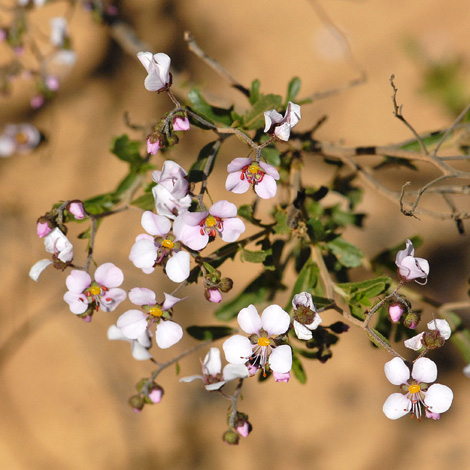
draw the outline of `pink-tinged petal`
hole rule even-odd
[[[178,283],[182,282],[188,278],[190,273],[190,254],[186,251],[180,251],[174,254],[169,258],[165,267],[165,271],[169,279],[174,282]]]
[[[187,383],[191,382],[195,380],[204,380],[204,377],[201,375],[192,375],[194,376],[189,376],[180,378],[179,381],[180,382]]]
[[[153,56],[154,60],[158,65],[161,71],[161,75],[162,81],[169,82],[169,71],[171,63],[171,59],[170,58],[167,54],[163,53],[158,53]]]
[[[71,261],[73,258],[73,246],[67,238],[61,231],[58,227],[51,231],[44,239],[45,248],[48,253],[55,254],[61,261],[65,263]]]
[[[411,410],[410,404],[410,400],[404,395],[400,393],[393,393],[388,397],[383,406],[383,411],[387,418],[394,420],[398,419],[406,415]]]
[[[174,119],[172,124],[173,126],[173,130],[176,131],[186,131],[190,129],[190,123],[188,118],[187,117],[183,117],[183,118],[178,116]]]
[[[63,300],[67,302],[72,313],[77,314],[81,314],[85,312],[88,308],[89,304],[88,305],[88,300],[86,296],[80,293],[75,293],[68,291],[64,294]]]
[[[100,309],[105,312],[110,312],[114,311],[121,302],[125,300],[127,296],[126,292],[122,289],[118,288],[110,288],[106,293],[101,296],[100,303]]]
[[[95,272],[95,280],[100,284],[105,286],[109,288],[118,287],[122,284],[124,280],[124,276],[122,270],[116,266],[112,263],[105,263],[99,266]]]
[[[155,238],[150,235],[145,233],[146,234],[140,234],[136,236],[135,240],[136,242],[142,240],[147,240],[152,242],[153,244]]]
[[[276,373],[280,373],[284,374],[290,371],[292,367],[292,350],[290,346],[286,345],[282,345],[275,348],[274,349],[269,357],[269,365],[272,371]]]
[[[273,376],[276,383],[277,382],[288,383],[290,379],[291,375],[290,372],[285,373],[281,373],[273,372]]]
[[[446,320],[442,319],[435,319],[431,321],[427,324],[427,325],[430,330],[438,330],[441,337],[442,337],[446,340],[450,338],[451,334],[451,329],[449,324]]]
[[[213,204],[209,210],[210,214],[216,217],[222,218],[231,218],[236,217],[237,213],[237,209],[236,205],[225,200],[221,200]]]
[[[209,237],[207,233],[204,232],[203,234],[200,233],[201,229],[199,226],[186,226],[182,235],[181,241],[192,250],[199,251],[206,247],[209,241]]]
[[[301,292],[301,293],[294,295],[293,299],[292,300],[292,305],[294,309],[296,309],[300,306],[303,306],[308,308],[316,312],[315,308],[311,294],[310,294],[306,292]]]
[[[296,104],[292,102],[289,102],[288,105],[285,115],[285,118],[290,125],[292,127],[293,127],[298,123],[301,118],[301,110],[300,105]]]
[[[53,231],[47,222],[41,223],[43,222],[38,222],[37,225],[37,235],[39,238],[43,238],[48,235]]]
[[[230,173],[237,172],[246,166],[249,166],[253,160],[250,158],[236,158],[230,162],[227,167],[227,171]]]
[[[437,367],[435,363],[431,360],[425,357],[417,359],[413,366],[412,372],[411,374],[414,379],[419,382],[431,383],[435,381],[437,377]]]
[[[291,129],[291,125],[289,123],[285,122],[285,123],[275,127],[274,132],[275,136],[279,139],[283,141],[288,141],[290,136]]]
[[[385,364],[384,368],[385,374],[387,378],[392,384],[397,385],[406,384],[410,376],[410,371],[409,369],[401,358],[396,357]]]
[[[248,338],[240,335],[234,335],[226,340],[223,345],[225,356],[228,363],[235,364],[244,364],[249,358],[252,353],[252,344]]]
[[[268,111],[264,112],[265,121],[265,125],[264,132],[268,132],[272,126],[272,125],[282,121],[283,120],[283,116],[273,109]]]
[[[270,336],[275,335],[279,335],[284,333],[288,330],[290,322],[290,317],[288,313],[283,310],[280,306],[276,305],[271,305],[266,308],[261,315],[262,327]]]
[[[226,190],[231,191],[236,194],[241,194],[246,192],[250,188],[250,184],[245,177],[245,179],[241,179],[241,171],[237,172],[230,173],[227,177],[225,185]]]
[[[215,376],[221,372],[222,368],[221,357],[219,349],[215,347],[211,347],[209,351],[205,357],[203,365],[203,371],[204,375],[209,376]]]
[[[453,394],[452,390],[448,387],[444,385],[438,384],[433,384],[428,390],[425,394],[424,403],[429,407],[429,411],[433,413],[442,413],[447,411],[450,407],[452,403],[453,399]]]
[[[72,270],[66,279],[66,285],[69,291],[76,293],[81,293],[91,285],[92,281],[91,277],[87,272],[83,271],[76,270]]]
[[[166,349],[172,346],[180,341],[183,335],[183,331],[182,327],[178,324],[172,321],[162,321],[157,327],[155,335],[155,339],[158,346],[162,349]]]
[[[152,290],[145,288],[132,288],[129,293],[129,299],[133,304],[141,306],[144,305],[156,305],[156,294]]]
[[[158,236],[163,237],[171,230],[171,221],[166,217],[162,215],[157,215],[150,211],[146,211],[142,214],[141,223],[143,228],[150,234],[154,236]]]
[[[425,260],[421,258],[416,258],[409,256],[403,259],[399,267],[399,272],[400,276],[409,281],[421,278],[426,278],[429,273],[429,263]]]
[[[237,318],[239,324],[243,331],[249,334],[257,334],[262,327],[262,322],[260,316],[257,311],[256,307],[254,305],[250,305],[247,307],[242,309],[239,313]]]
[[[249,377],[249,373],[248,369],[245,365],[241,364],[227,364],[223,370],[223,377],[225,381],[230,381],[239,378],[245,378]]]
[[[260,183],[256,184],[254,188],[256,193],[259,197],[263,199],[267,199],[271,198],[275,196],[277,192],[277,186],[276,182],[273,178],[266,174],[263,179]]]
[[[130,339],[136,339],[140,337],[146,331],[148,323],[147,322],[147,315],[139,310],[129,310],[120,316],[117,321],[117,326],[122,332],[124,336]]]
[[[422,348],[423,344],[422,343],[422,338],[424,334],[425,333],[421,333],[409,339],[404,341],[404,345],[408,348],[417,351]]]
[[[142,238],[132,246],[129,258],[134,265],[138,268],[145,269],[153,268],[157,257],[157,247],[156,247],[153,239],[150,240]]]
[[[43,259],[34,264],[31,268],[29,272],[29,274],[30,278],[37,282],[41,274],[48,266],[52,264],[52,261],[49,259]]]
[[[168,310],[172,308],[172,307],[183,299],[177,298],[169,294],[165,293],[164,294],[165,298],[164,302],[162,306],[162,310]]]
[[[241,219],[237,218],[231,218],[223,221],[223,230],[220,234],[222,239],[226,242],[230,243],[236,241],[240,236],[246,229],[245,225]]]
[[[259,165],[264,172],[269,176],[276,180],[278,180],[280,177],[278,170],[273,166],[269,164],[259,161]]]
[[[313,335],[310,329],[309,329],[304,325],[295,320],[294,320],[293,324],[295,333],[299,340],[310,340],[313,336]]]

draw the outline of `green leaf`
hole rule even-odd
[[[361,282],[339,283],[335,286],[340,289],[350,296],[354,295],[359,294],[363,295],[369,298],[373,298],[386,292],[390,286],[392,280],[388,277],[383,276]]]
[[[321,221],[319,218],[312,218],[307,221],[307,232],[312,242],[315,243],[324,240],[325,236],[325,230]]]
[[[261,154],[262,156],[268,164],[275,166],[280,166],[281,162],[280,152],[277,148],[270,146],[269,146],[262,149]]]
[[[272,109],[276,109],[281,106],[282,101],[282,97],[279,95],[269,94],[267,95],[260,95],[259,99],[256,101],[251,109],[245,112],[245,113],[242,117],[242,126],[246,129],[256,129],[264,127],[264,112]]]
[[[285,211],[281,210],[276,210],[275,214],[274,212],[274,217],[276,221],[276,223],[273,228],[273,231],[277,234],[281,235],[285,234],[289,234],[291,231],[290,227],[287,224],[287,215]]]
[[[195,111],[196,111],[209,121],[213,123],[215,122],[219,122],[229,127],[231,126],[232,122],[232,108],[228,109],[220,108],[212,106],[204,99],[201,93],[197,88],[193,88],[188,94],[188,97],[192,104]]]
[[[137,166],[141,164],[143,160],[140,155],[140,141],[136,141],[130,140],[128,136],[125,134],[112,140],[111,152],[115,155],[121,160],[125,161],[129,163],[133,166]]]
[[[305,384],[307,380],[307,377],[302,365],[297,355],[293,353],[292,362],[292,369],[293,373],[296,378],[301,384]]]
[[[328,247],[335,256],[341,265],[348,268],[352,268],[360,266],[362,262],[363,253],[358,248],[342,239],[343,238],[339,237],[327,243]]]
[[[105,193],[107,194],[98,195],[89,199],[87,199],[84,203],[85,210],[91,214],[96,215],[101,213],[106,212],[112,208],[113,204],[113,198],[111,193]]]
[[[119,202],[121,200],[120,196],[125,192],[132,186],[135,181],[137,177],[137,173],[134,171],[130,171],[128,175],[121,181],[116,189],[113,194],[113,198],[115,202]]]
[[[267,256],[272,254],[272,250],[266,250],[268,251],[261,250],[257,251],[253,251],[242,248],[240,252],[240,258],[242,262],[244,261],[252,263],[262,263],[266,260]]]
[[[211,142],[204,146],[199,153],[196,161],[191,167],[189,172],[188,177],[189,182],[197,183],[202,181],[206,179],[211,173],[215,164],[216,158],[221,146],[221,142],[218,139],[217,141]],[[212,158],[210,166],[208,169],[206,167],[210,158]],[[204,173],[207,171],[207,174]]]
[[[214,341],[221,338],[232,335],[237,333],[237,331],[230,327],[224,326],[190,326],[185,329],[189,335],[198,340],[203,341],[207,341],[211,340]]]
[[[313,263],[311,259],[308,259],[305,263],[300,272],[292,289],[290,297],[284,309],[288,312],[292,311],[292,300],[294,295],[298,294],[302,292],[311,292],[317,284],[318,280],[319,271],[317,266]]]
[[[249,100],[251,104],[254,104],[257,100],[258,102],[260,91],[260,82],[257,78],[252,82],[251,87]]]
[[[155,207],[155,201],[152,193],[147,193],[132,201],[130,204],[139,208],[145,211],[152,211]]]
[[[253,224],[255,225],[259,225],[261,221],[258,219],[254,218],[253,213],[254,213],[254,209],[253,205],[247,204],[246,204],[239,207],[237,212],[239,216],[247,220]]]
[[[179,362],[176,362],[175,367],[176,376],[177,375],[181,374],[180,373],[180,366]]]
[[[289,101],[294,101],[300,90],[301,85],[301,81],[298,77],[294,77],[288,84],[286,101],[285,104],[287,108],[287,106]]]

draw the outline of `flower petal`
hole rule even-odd
[[[448,410],[452,404],[453,398],[453,394],[452,390],[448,387],[444,385],[438,384],[433,384],[428,390],[425,394],[425,398],[424,403],[428,406],[430,411],[434,413],[442,413]]]
[[[87,272],[78,270],[72,270],[66,279],[66,285],[69,291],[78,294],[82,293],[86,289],[91,285],[92,280],[90,276]]]
[[[402,417],[409,413],[410,409],[410,400],[404,395],[400,393],[393,393],[388,397],[383,406],[383,411],[387,418],[394,420]]]
[[[32,279],[37,282],[41,274],[48,266],[52,264],[52,261],[49,259],[42,259],[36,263],[32,266],[29,272],[29,277]]]
[[[253,334],[258,333],[262,326],[262,322],[260,317],[255,306],[250,304],[248,307],[242,309],[239,313],[237,318],[239,324],[243,331],[249,334]]]
[[[129,291],[129,300],[134,304],[139,306],[146,305],[156,305],[156,294],[152,290],[145,288],[134,288]]]
[[[292,367],[292,348],[288,345],[282,345],[275,348],[274,349],[269,357],[269,365],[272,371],[278,373],[286,373],[290,371]]]
[[[241,364],[227,364],[223,370],[223,377],[225,381],[233,380],[239,378],[244,378],[249,377],[249,373],[248,369],[245,365]]]
[[[226,190],[231,191],[236,194],[241,194],[246,192],[250,188],[250,184],[246,179],[241,179],[241,171],[237,172],[230,173],[227,177],[225,185]]]
[[[451,328],[448,322],[444,319],[434,319],[427,324],[427,327],[431,330],[436,330],[436,328],[439,332],[441,337],[442,337],[446,340],[450,338],[451,334]]]
[[[265,175],[263,179],[260,183],[256,184],[254,188],[256,193],[259,197],[263,199],[267,199],[271,198],[275,196],[277,192],[277,185],[275,180],[269,175]]]
[[[169,258],[165,267],[165,271],[169,279],[174,282],[178,283],[182,282],[188,278],[190,273],[190,254],[186,251],[180,251],[175,253]]]
[[[421,333],[417,335],[404,341],[404,345],[408,348],[417,351],[422,348],[423,344],[422,343],[422,338],[424,334],[425,333]]]
[[[223,221],[223,230],[220,234],[222,239],[226,242],[230,243],[236,241],[239,237],[246,229],[245,225],[240,218],[230,218]]]
[[[410,377],[410,371],[402,359],[398,357],[396,357],[385,364],[384,368],[385,374],[387,378],[392,384],[396,385],[400,385],[406,383]]]
[[[209,351],[205,357],[203,367],[203,371],[204,375],[209,376],[215,376],[221,372],[222,368],[221,357],[219,349],[215,347],[211,347]]]
[[[213,216],[221,218],[231,218],[236,217],[237,213],[237,209],[236,205],[225,200],[220,200],[215,203],[210,207],[209,212]]]
[[[416,381],[421,382],[430,383],[435,381],[437,377],[437,367],[435,363],[431,360],[425,357],[417,359],[413,366],[411,375]]]
[[[284,333],[288,330],[290,322],[290,317],[288,313],[283,310],[280,306],[273,304],[275,305],[268,306],[263,312],[261,316],[262,325],[264,330],[270,335],[279,335]]]
[[[252,346],[250,340],[246,337],[239,335],[234,335],[226,340],[223,345],[225,356],[227,361],[232,364],[244,364],[249,358],[252,353]]]
[[[313,336],[312,331],[309,329],[304,325],[295,320],[294,320],[293,324],[295,333],[299,340],[310,340]]]
[[[95,280],[100,284],[109,288],[113,288],[118,287],[122,284],[124,280],[124,276],[122,270],[113,264],[108,262],[103,264],[96,269],[95,274]]]
[[[120,316],[117,321],[117,326],[122,332],[124,336],[130,339],[137,339],[144,333],[147,328],[147,315],[139,310],[129,310]]]
[[[170,231],[171,227],[171,221],[166,217],[162,215],[155,214],[150,211],[146,211],[142,214],[141,223],[143,228],[150,234],[154,236],[158,236],[163,237]]]
[[[156,342],[158,346],[162,349],[166,349],[172,346],[180,341],[183,335],[183,331],[182,327],[178,324],[172,321],[162,321],[158,326],[156,330],[155,337]]]

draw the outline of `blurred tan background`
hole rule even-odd
[[[126,131],[122,115],[127,110],[133,123],[146,124],[157,120],[172,106],[166,96],[148,93],[143,86],[145,71],[136,58],[128,56],[79,8],[69,18],[79,60],[66,79],[56,101],[37,112],[30,111],[31,86],[15,83],[13,96],[0,99],[0,123],[31,121],[48,136],[48,143],[35,153],[0,160],[0,276],[3,294],[0,310],[1,383],[0,416],[0,465],[2,469],[114,469],[272,469],[301,468],[323,470],[405,469],[416,465],[428,469],[467,468],[470,463],[468,416],[470,407],[469,380],[462,375],[463,362],[451,345],[431,356],[441,366],[438,381],[454,388],[454,406],[437,422],[428,420],[418,423],[408,417],[392,423],[382,414],[382,405],[389,394],[398,391],[385,378],[382,365],[391,358],[384,352],[374,352],[363,333],[352,329],[341,340],[328,364],[303,362],[309,377],[304,387],[293,379],[288,384],[258,383],[253,379],[245,385],[240,410],[249,414],[254,431],[235,448],[221,442],[228,402],[218,395],[205,392],[198,383],[178,384],[173,368],[158,378],[166,393],[162,402],[136,415],[126,403],[137,381],[151,372],[150,364],[133,361],[127,343],[107,342],[106,331],[130,303],[109,314],[99,312],[90,325],[76,319],[62,299],[66,274],[46,269],[37,285],[28,278],[29,267],[44,256],[43,243],[35,235],[35,220],[59,200],[85,198],[110,190],[125,173],[127,166],[109,155],[110,138]],[[191,30],[201,47],[246,86],[259,77],[263,92],[285,93],[287,82],[295,75],[303,80],[300,97],[341,86],[358,75],[347,61],[337,37],[317,15],[308,0],[163,1],[135,0],[122,2],[122,13],[154,52],[167,52],[180,76],[175,86],[183,94],[186,83],[197,84],[215,104],[228,105],[234,100],[241,110],[245,100],[185,49],[182,31]],[[418,131],[434,130],[450,124],[454,118],[440,102],[418,92],[423,80],[419,62],[406,53],[405,42],[412,37],[435,60],[455,55],[470,63],[468,43],[469,6],[460,0],[416,2],[400,0],[393,2],[337,0],[319,3],[348,38],[357,62],[368,73],[367,83],[303,108],[299,130],[310,128],[324,113],[329,118],[318,133],[320,139],[352,145],[386,144],[412,137],[404,126],[393,117],[389,79],[395,73],[404,114]],[[346,236],[370,256],[408,236],[419,234],[427,241],[418,255],[431,258],[431,277],[425,292],[442,301],[465,299],[469,274],[469,235],[459,237],[454,223],[405,218],[393,204],[368,192],[360,208],[370,214],[363,230],[353,229]],[[139,211],[129,211],[105,221],[96,241],[96,263],[113,261],[125,271],[125,290],[137,286],[169,291],[174,287],[163,275],[143,276],[127,259],[134,237],[141,232]],[[177,318],[185,327],[200,321],[213,324],[212,305],[203,299],[200,285],[183,292],[194,297],[177,308]],[[211,137],[196,128],[182,136],[179,146],[169,154],[184,166]],[[47,30],[48,17],[71,13],[62,4],[46,6],[32,18],[39,29]],[[218,170],[223,176],[226,163],[247,151],[236,141],[223,149]],[[235,280],[235,291],[244,285],[247,267],[232,262],[223,272]],[[329,169],[308,161],[305,172],[313,185],[321,185]],[[206,350],[181,362],[181,376],[196,374]],[[162,361],[195,342],[189,340],[158,356]],[[85,259],[85,246],[75,243],[76,259]],[[410,176],[404,172],[395,172],[398,188]],[[212,197],[227,197],[224,188],[212,187]],[[339,319],[328,313],[324,319],[327,324]]]

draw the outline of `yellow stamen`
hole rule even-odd
[[[96,286],[94,286],[89,289],[90,293],[94,296],[99,295],[101,291],[100,287]]]
[[[253,162],[248,168],[248,172],[252,173],[253,174],[258,172],[259,171],[259,167],[257,163]]]
[[[257,342],[259,346],[265,346],[263,347],[269,346],[270,342],[268,338],[264,337],[260,337]]]
[[[409,392],[413,394],[418,393],[421,389],[421,387],[417,384],[413,384],[415,385],[410,385],[408,388]]]
[[[206,218],[205,223],[206,227],[213,227],[217,225],[217,220],[211,215]]]
[[[174,247],[174,243],[170,240],[166,239],[162,241],[161,245],[164,247],[169,249],[173,249]]]
[[[163,313],[162,310],[157,307],[152,307],[149,312],[150,314],[151,315],[155,317],[161,317]]]
[[[28,142],[28,138],[27,137],[24,133],[20,132],[18,132],[15,137],[16,142],[19,144],[25,144]]]

